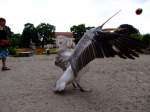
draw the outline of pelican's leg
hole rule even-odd
[[[84,92],[84,90],[77,81],[73,81],[72,84],[72,85],[75,89],[79,89],[80,91]]]
[[[86,92],[85,88],[84,90],[83,87],[77,82],[76,82],[77,86],[81,92]]]
[[[75,82],[72,82],[72,86],[75,88],[77,88],[77,86]]]
[[[77,88],[78,87],[81,92],[90,92],[91,90],[90,89],[86,89],[82,87],[79,83],[80,82],[74,81],[72,84],[74,88]]]

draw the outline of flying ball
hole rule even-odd
[[[137,14],[135,15],[140,15],[142,12],[143,11],[142,8],[138,8],[139,9],[136,9],[135,13]]]

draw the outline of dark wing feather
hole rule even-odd
[[[76,76],[78,72],[85,66],[90,62],[96,58],[113,57],[116,55],[117,55],[121,58],[125,59],[127,58],[131,59],[135,59],[135,57],[139,57],[138,53],[142,51],[138,48],[140,48],[144,46],[140,44],[142,43],[137,42],[137,40],[130,38],[127,36],[119,34],[112,32],[101,32],[95,33],[94,31],[90,31],[86,33],[85,34],[81,39],[77,45],[73,54],[69,59],[69,61],[73,70],[73,71]]]

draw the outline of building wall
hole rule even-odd
[[[56,46],[60,48],[64,46],[68,47],[69,48],[73,48],[75,46],[74,39],[73,37],[69,37],[62,35],[57,35],[56,38]]]
[[[56,44],[55,45],[53,44],[48,44],[43,47],[47,48],[52,48],[56,47],[60,48],[65,47],[70,48],[74,48],[75,46],[73,35],[71,32],[56,32],[55,35],[56,36],[55,41],[56,39]]]

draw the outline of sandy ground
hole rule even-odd
[[[123,60],[118,58],[102,59],[97,59],[89,64],[89,70],[81,79],[81,85],[92,90],[92,92],[81,93],[79,90],[75,90],[71,85],[66,88],[66,93],[62,95],[58,95],[53,93],[52,89],[55,82],[60,76],[62,73],[61,69],[57,68],[54,64],[54,54],[49,56],[35,56],[24,58],[18,58],[8,57],[8,63],[12,70],[4,72],[0,71],[0,112],[150,112],[150,55],[142,55],[139,59],[133,60]]]

